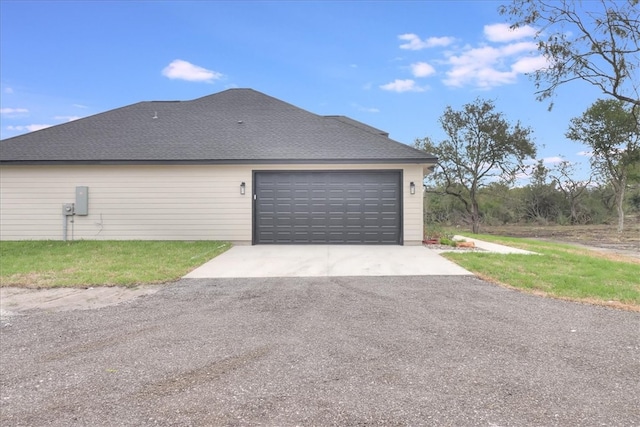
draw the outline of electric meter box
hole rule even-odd
[[[62,205],[62,212],[64,216],[70,216],[74,215],[74,204],[72,203],[66,203]]]
[[[76,199],[75,203],[74,208],[75,215],[85,216],[88,215],[88,186],[76,186]]]

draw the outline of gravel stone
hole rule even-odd
[[[92,310],[55,312],[30,311],[11,318],[10,326],[0,328],[0,426],[191,426],[214,425],[245,426],[404,426],[408,425],[495,426],[640,425],[640,314],[538,297],[499,287],[469,276],[429,277],[334,277],[271,279],[186,279],[161,288],[157,293],[122,304]]]

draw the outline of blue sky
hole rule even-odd
[[[589,173],[583,146],[564,138],[570,118],[581,115],[601,94],[583,81],[562,86],[551,112],[547,111],[548,103],[535,101],[535,84],[525,74],[542,64],[533,44],[532,28],[513,33],[497,11],[501,1],[350,1],[287,2],[127,1],[1,1],[0,6],[0,135],[2,139],[137,102],[155,100],[188,100],[236,87],[252,88],[320,115],[345,115],[389,132],[391,138],[413,146],[414,139],[429,136],[438,141],[445,137],[437,121],[447,105],[457,109],[477,98],[491,99],[510,122],[532,126],[540,157],[551,165],[561,157],[584,164],[582,173]]]

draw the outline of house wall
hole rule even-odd
[[[68,223],[68,239],[127,240],[131,239],[152,240],[226,240],[238,243],[250,243],[252,238],[252,170],[316,170],[403,169],[404,244],[418,244],[422,239],[422,195],[423,165],[163,165],[151,166],[129,165],[92,165],[85,166],[0,166],[0,239],[7,240],[49,239],[59,240],[63,238],[62,203],[74,203],[76,186],[89,186],[89,216],[73,216],[73,223]],[[416,185],[416,195],[409,194],[409,184],[412,180]],[[246,195],[240,195],[239,187],[241,182],[246,182]]]

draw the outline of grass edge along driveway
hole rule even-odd
[[[226,251],[232,246],[229,242],[215,241],[102,241],[80,240],[70,242],[46,240],[37,241],[0,241],[0,287],[14,286],[32,288],[77,287],[100,286],[118,286],[133,287],[144,284],[158,284],[177,280],[193,269]]]
[[[467,235],[470,237],[532,251],[540,255],[499,254],[478,252],[470,253],[445,253],[443,256],[475,274],[479,277],[490,282],[542,296],[620,308],[640,312],[640,262],[634,259],[593,251],[575,246],[527,239],[485,235]]]
[[[231,243],[218,241],[97,241],[82,240],[73,242],[53,241],[0,241],[0,286],[13,286],[33,288],[106,286],[120,286],[133,287],[144,284],[158,284],[177,280],[188,272],[229,249]],[[640,263],[632,260],[591,251],[573,246],[518,238],[499,237],[486,235],[474,235],[473,237],[537,252],[541,255],[528,255],[481,253],[447,253],[442,255],[485,280],[538,295],[640,311]]]

